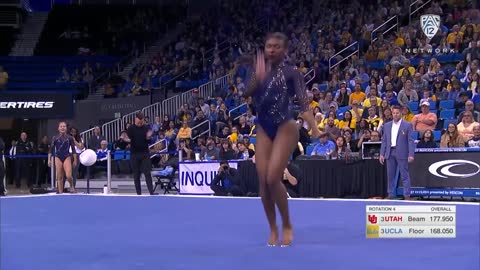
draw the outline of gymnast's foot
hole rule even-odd
[[[271,247],[276,246],[278,243],[278,238],[279,240],[278,233],[278,229],[279,228],[275,227],[271,229],[269,240],[268,239],[267,245]]]
[[[283,232],[281,244],[282,247],[287,247],[291,245],[293,241],[293,230],[292,226],[284,226],[283,228]]]

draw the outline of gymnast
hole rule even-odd
[[[78,161],[78,157],[75,149],[75,145],[74,138],[67,133],[67,125],[65,121],[60,121],[58,127],[59,134],[53,137],[50,149],[48,155],[48,166],[51,167],[51,157],[53,153],[55,160],[56,176],[58,189],[57,194],[63,193],[64,189],[64,184],[63,177],[65,176],[70,185],[70,193],[77,193],[73,184],[72,171],[72,153],[73,155],[73,167],[76,167]]]
[[[273,33],[266,36],[264,53],[259,49],[255,57],[242,57],[237,64],[237,66],[251,63],[254,67],[251,78],[247,79],[247,96],[253,96],[257,109],[258,128],[256,138],[257,142],[255,160],[260,185],[259,190],[264,209],[270,228],[270,234],[267,245],[272,246],[280,245],[282,247],[290,246],[293,240],[293,228],[290,220],[287,193],[282,181],[283,172],[287,165],[290,157],[297,145],[299,137],[298,129],[296,123],[293,119],[289,106],[291,100],[296,97],[300,104],[300,116],[307,121],[312,130],[312,137],[319,137],[320,133],[309,108],[304,78],[295,67],[287,63],[288,41],[287,37],[281,33]],[[276,205],[278,207],[282,220],[282,239],[279,243],[279,234],[276,222]]]

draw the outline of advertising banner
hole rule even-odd
[[[73,117],[73,93],[68,91],[63,92],[25,92],[21,91],[15,92],[10,92],[6,91],[4,92],[0,92],[0,118],[41,118],[48,119],[71,118]]]
[[[179,169],[180,193],[181,194],[210,195],[214,194],[210,187],[214,177],[218,174],[218,170],[220,166],[220,162],[179,162]],[[237,161],[229,161],[229,166],[232,168],[237,168]]]
[[[480,149],[474,148],[451,148],[447,149],[417,149],[414,162],[410,164],[411,182],[411,187],[444,188],[480,188]]]

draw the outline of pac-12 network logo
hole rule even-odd
[[[420,17],[420,20],[421,28],[424,33],[428,39],[432,39],[438,31],[440,27],[440,17],[439,15],[431,14],[425,14]]]
[[[443,178],[453,177],[466,178],[473,176],[480,173],[480,165],[474,162],[466,160],[460,160],[445,160],[434,163],[430,165],[428,169],[430,173],[438,177]],[[463,173],[459,173],[451,172],[451,169],[457,166],[468,166],[468,172]]]

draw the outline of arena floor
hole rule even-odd
[[[294,245],[287,248],[265,246],[268,230],[259,198],[231,198],[182,196],[72,195],[58,195],[14,196],[0,199],[1,224],[0,237],[0,270],[29,269],[33,270],[70,269],[88,270],[155,269],[230,269],[234,270],[257,269],[370,269],[436,269],[480,269],[480,207],[478,203],[439,203],[457,205],[457,239],[365,239],[365,204],[440,204],[436,202],[418,202],[363,200],[322,200],[292,199],[290,206],[296,234]]]

